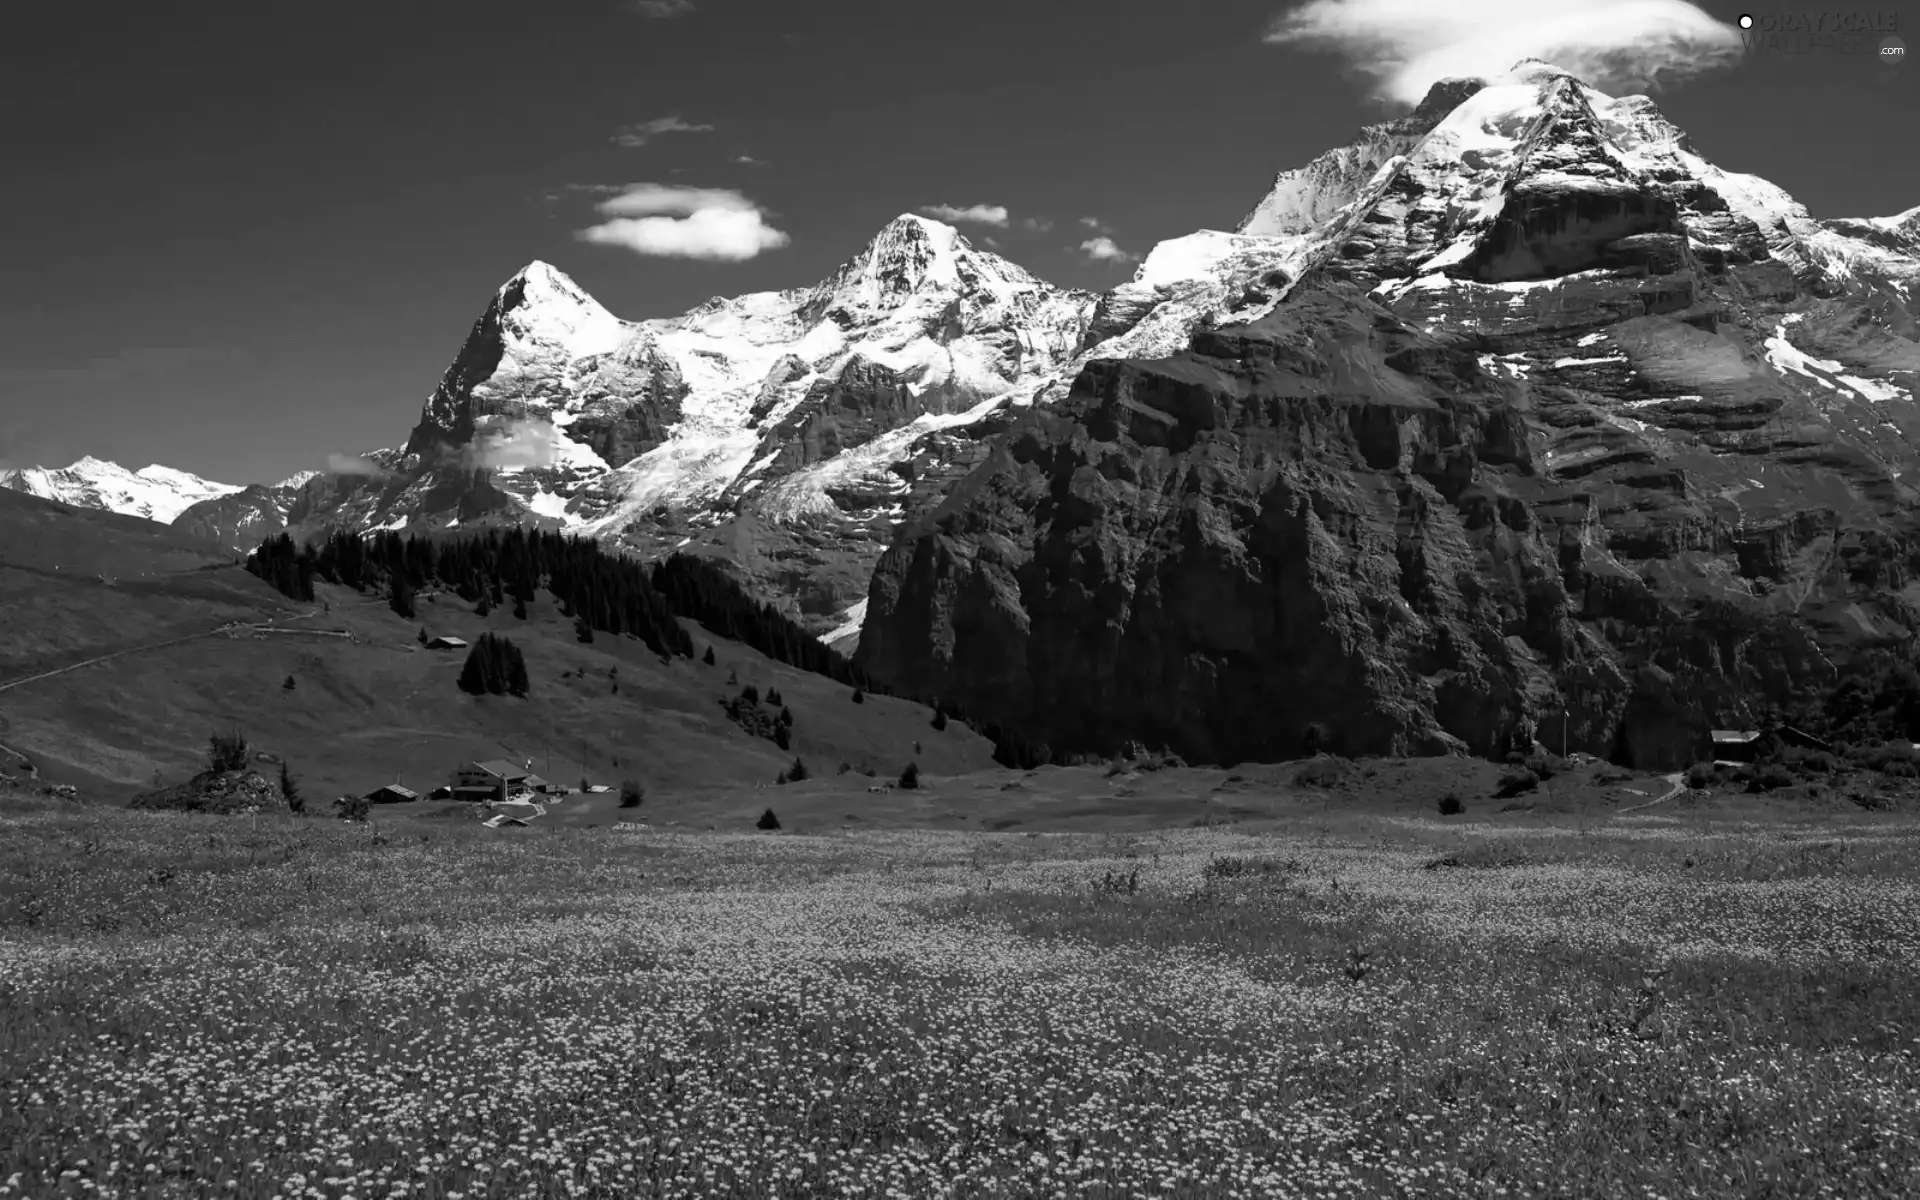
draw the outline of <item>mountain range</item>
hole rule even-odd
[[[1651,764],[1697,757],[1708,723],[1745,721],[1830,685],[1855,657],[1897,653],[1920,627],[1914,578],[1920,207],[1894,217],[1817,220],[1773,184],[1711,165],[1645,96],[1609,97],[1548,64],[1526,61],[1504,77],[1438,83],[1417,108],[1276,179],[1236,228],[1161,242],[1127,282],[1101,295],[1055,288],[935,220],[904,214],[815,286],[711,300],[676,318],[622,321],[549,264],[531,263],[494,294],[400,447],[366,452],[357,469],[244,488],[95,462],[0,475],[0,486],[182,524],[236,548],[271,532],[532,523],[590,534],[649,557],[675,548],[727,559],[761,595],[898,687],[1017,725],[1053,750],[1101,750],[1134,736],[1216,760],[1292,755],[1306,736],[1353,752],[1499,750],[1537,737]]]

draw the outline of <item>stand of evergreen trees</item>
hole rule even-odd
[[[523,655],[511,640],[489,632],[483,635],[470,649],[458,681],[458,687],[471,694],[507,694],[524,698],[529,692],[529,679]]]
[[[848,659],[826,646],[780,610],[753,597],[727,568],[709,559],[675,553],[654,566],[651,579],[654,589],[664,596],[676,614],[698,621],[716,635],[744,643],[781,662],[849,684],[876,690]]]
[[[518,527],[435,539],[383,530],[368,535],[334,530],[321,545],[297,547],[286,533],[266,540],[248,560],[247,569],[293,599],[312,601],[314,578],[364,591],[383,588],[396,612],[410,607],[415,590],[437,586],[450,589],[471,604],[485,600],[497,606],[512,596],[517,614],[542,586],[553,592],[567,616],[578,618],[589,630],[617,634],[634,633],[659,655],[693,656],[693,643],[641,563],[602,550],[593,540]]]

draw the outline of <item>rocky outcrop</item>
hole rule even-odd
[[[249,485],[240,491],[204,500],[192,505],[171,522],[174,527],[241,553],[254,549],[265,539],[276,535],[287,528],[287,516],[303,485]]]
[[[869,596],[857,662],[880,680],[1007,724],[1058,751],[1114,752],[1129,737],[1212,762],[1299,754],[1308,725],[1325,724],[1341,753],[1504,752],[1548,726],[1575,748],[1646,766],[1682,766],[1700,756],[1711,723],[1737,724],[1831,682],[1849,655],[1908,641],[1920,616],[1885,580],[1909,578],[1915,548],[1907,489],[1835,435],[1832,402],[1756,368],[1751,350],[1673,317],[1632,316],[1611,325],[1604,353],[1572,354],[1609,316],[1596,279],[1588,324],[1505,331],[1505,340],[1421,330],[1360,289],[1345,266],[1317,274],[1260,321],[1199,333],[1189,351],[1164,360],[1089,363],[1064,403],[1022,417],[937,509],[908,529],[880,561]],[[1660,390],[1663,370],[1724,397],[1627,406],[1617,395]],[[1820,448],[1781,435],[1781,424],[1823,420]],[[1729,278],[1686,275],[1724,304]],[[1730,488],[1737,476],[1766,473],[1769,487]],[[1603,380],[1579,371],[1620,369],[1614,358],[1640,369]],[[1625,267],[1611,285],[1632,290],[1644,277]],[[1761,397],[1766,419],[1755,423],[1741,398]]]
[[[196,812],[229,815],[243,813],[251,808],[267,811],[286,811],[289,807],[278,780],[250,769],[234,771],[203,772],[183,783],[138,794],[128,804],[132,808]]]

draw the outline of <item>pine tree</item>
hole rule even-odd
[[[423,625],[419,630],[417,636],[417,642],[424,647],[429,641],[429,637],[426,629]]]
[[[415,616],[414,597],[413,590],[405,575],[404,570],[396,570],[389,575],[389,594],[388,599],[390,608],[401,617],[410,619]]]
[[[865,699],[864,691],[860,688],[856,687],[852,695],[852,702],[856,704],[863,704]]]
[[[790,748],[791,742],[791,734],[789,726],[785,724],[776,724],[774,728],[773,739],[778,747],[783,750]]]
[[[930,726],[937,731],[944,731],[948,724],[948,717],[943,707],[937,706]]]
[[[283,689],[288,690],[293,690],[296,686],[294,676],[288,675],[285,679],[282,685]]]
[[[509,641],[502,639],[508,660],[508,667],[506,689],[509,694],[522,698],[527,697],[530,687],[530,680],[522,652]]]
[[[748,683],[742,690],[741,695],[748,703],[757,704],[761,701],[757,686]]]
[[[781,706],[783,702],[780,693],[777,688],[770,688],[767,693],[766,698],[766,702],[772,706]]]
[[[304,808],[304,801],[299,792],[296,779],[292,775],[287,761],[283,758],[280,765],[280,783],[282,793],[291,812],[301,813]]]
[[[513,614],[515,618],[522,620],[528,619],[527,599],[517,596],[514,599]]]
[[[809,778],[809,771],[801,758],[796,757],[788,772],[788,776],[791,781],[803,781]]]
[[[577,641],[584,643],[591,643],[594,639],[593,631],[585,616],[577,616],[574,623],[574,630]]]
[[[769,806],[756,823],[756,828],[765,831],[779,830],[781,826],[779,821],[773,810]]]
[[[901,774],[898,780],[898,786],[903,789],[917,789],[919,785],[919,771],[916,763],[910,762]]]
[[[783,706],[778,718],[779,722],[782,726],[789,727],[793,726],[793,716],[790,709]]]
[[[715,665],[715,656],[713,648],[710,644],[706,649],[702,660],[705,665],[711,666]]]

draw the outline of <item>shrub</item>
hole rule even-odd
[[[701,661],[706,665],[711,666],[715,665],[716,660],[713,648],[710,644],[706,649]]]
[[[418,643],[423,646],[427,644],[429,640],[429,636],[425,627],[423,626],[419,628],[416,639]]]
[[[293,690],[296,685],[293,675],[288,675],[283,682],[282,687],[286,690]]]
[[[339,819],[352,822],[365,821],[371,810],[371,802],[364,796],[342,796],[334,801],[334,808]]]
[[[919,772],[916,763],[910,762],[899,776],[898,786],[903,789],[914,789],[918,787],[919,781]]]
[[[1302,742],[1302,749],[1305,756],[1312,757],[1331,749],[1333,742],[1332,732],[1325,723],[1315,722],[1309,724],[1303,733]]]
[[[854,704],[863,704],[865,697],[864,692],[861,688],[857,687],[853,691],[851,699]]]
[[[836,774],[843,775],[849,773],[852,769],[851,764],[845,760],[840,760]]]
[[[1686,772],[1685,781],[1688,787],[1695,790],[1705,789],[1712,781],[1714,769],[1710,763],[1694,763]]]
[[[936,706],[930,726],[937,731],[942,731],[948,726],[948,718],[943,707]]]
[[[641,806],[644,796],[644,790],[640,781],[630,778],[622,781],[620,788],[620,795],[619,806],[623,808],[636,808]]]
[[[1441,815],[1446,816],[1458,815],[1464,812],[1464,806],[1459,794],[1450,791],[1441,796],[1438,802],[1438,810]]]
[[[781,825],[773,810],[769,806],[756,823],[756,828],[763,831],[773,831],[781,829]]]
[[[237,771],[246,768],[251,756],[250,746],[237,728],[227,733],[216,733],[210,736],[207,763],[208,770],[215,772]]]
[[[1523,767],[1509,770],[1501,775],[1494,797],[1500,799],[1510,799],[1537,788],[1541,779],[1530,770]]]

